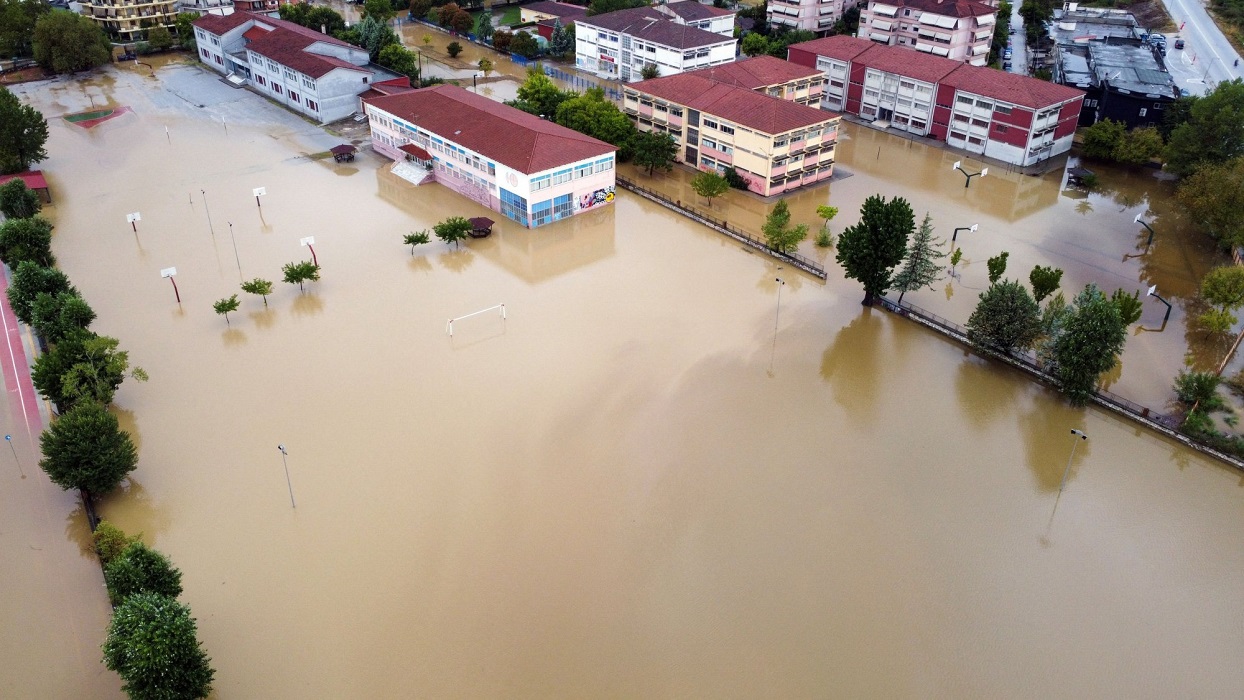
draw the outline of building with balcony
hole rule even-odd
[[[576,21],[576,66],[604,78],[619,79],[625,82],[640,80],[643,67],[648,64],[655,65],[661,76],[668,76],[697,68],[731,62],[735,59],[737,42],[731,34],[724,35],[686,24],[683,18],[666,14],[653,7],[641,7],[582,18]],[[699,4],[687,2],[678,4]]]
[[[945,141],[948,145],[1015,165],[1029,166],[1069,150],[1086,94],[1081,90],[1032,78],[847,36],[835,36],[792,45],[787,52],[790,61],[822,70],[827,78],[821,107],[857,116],[880,126]]]
[[[200,15],[210,14],[225,15],[233,13],[235,9],[233,0],[179,0],[177,4],[177,10],[179,13],[184,12],[194,13]]]
[[[791,29],[809,31],[822,35],[829,31],[843,16],[846,11],[860,4],[859,0],[769,0],[766,13],[766,19],[772,25],[781,25]]]
[[[416,162],[415,174],[403,176],[420,183],[429,178],[529,228],[604,207],[615,199],[615,146],[452,85],[445,84],[388,96],[366,97],[363,101],[371,130],[373,149],[397,162],[395,175],[409,162]]]
[[[624,88],[624,110],[642,131],[655,131],[671,135],[678,144],[678,161],[703,170],[723,171],[733,167],[748,183],[749,190],[768,197],[830,178],[832,173],[840,116],[770,94],[775,84],[783,95],[797,95],[799,85],[808,81],[807,71],[791,71],[790,80],[778,83],[767,82],[774,76],[748,81],[756,85],[755,89],[739,85],[736,74],[713,75],[721,70],[720,66],[637,83]]]
[[[368,52],[364,49],[294,23],[244,11],[237,11],[229,15],[204,15],[193,22],[200,61],[236,83],[248,85],[267,98],[323,124],[348,116],[356,111],[358,95],[370,88],[377,78],[377,72],[370,67]],[[394,77],[382,73],[381,79]]]
[[[996,0],[870,0],[866,8],[861,10],[858,36],[882,44],[902,47],[979,66],[986,65],[997,21]]]
[[[249,12],[263,15],[274,18],[279,18],[279,8],[280,0],[234,0],[235,10]],[[299,4],[299,2],[292,2],[292,0],[286,0],[287,3],[294,4]]]
[[[148,29],[155,26],[163,26],[175,33],[176,0],[90,0],[90,3],[82,3],[82,14],[90,18],[102,28],[109,37],[118,42],[127,43],[143,40]]]

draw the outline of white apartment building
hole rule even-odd
[[[693,0],[682,1],[656,5],[655,9],[664,14],[677,23],[701,29],[728,37],[733,37],[735,22],[735,11],[715,7],[710,4],[702,4]]]
[[[860,0],[769,0],[766,16],[767,21],[772,25],[783,25],[793,30],[802,30],[823,34],[831,29],[843,15],[845,11],[858,5]]]
[[[899,46],[978,66],[986,64],[997,20],[996,0],[870,0],[867,7],[861,10],[858,36],[884,45]]]
[[[656,65],[660,76],[674,75],[692,69],[731,62],[735,59],[737,42],[732,35],[723,35],[683,23],[682,18],[670,16],[651,7],[641,7],[582,18],[576,21],[576,67],[602,77],[630,82],[642,79],[641,70],[647,64]]]

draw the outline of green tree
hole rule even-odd
[[[52,352],[40,356],[39,360],[51,355],[64,353],[70,361],[65,371],[60,374],[61,398],[56,402],[63,407],[75,405],[82,401],[93,401],[108,405],[126,376],[129,368],[128,352],[118,350],[119,342],[116,338],[88,333],[75,332],[54,347]],[[129,375],[140,381],[145,381],[147,375],[139,368],[135,368]],[[34,369],[38,370],[39,365],[37,360]],[[40,388],[36,381],[36,388]]]
[[[469,234],[472,230],[472,226],[468,220],[463,217],[451,217],[434,225],[433,230],[436,237],[440,240],[447,244],[453,243],[455,248],[459,247],[461,241],[466,239]]]
[[[828,222],[839,213],[839,208],[827,205],[818,205],[816,209],[816,215],[824,220],[822,229],[828,227]]]
[[[197,50],[193,22],[200,16],[195,12],[180,12],[175,18],[175,25],[178,41],[178,45],[183,49],[193,51]]]
[[[282,267],[283,277],[283,281],[290,284],[298,284],[301,290],[305,290],[304,283],[308,281],[318,281],[320,277],[319,267],[310,261],[299,261],[286,264]]]
[[[575,49],[575,41],[572,29],[568,29],[562,25],[560,19],[555,19],[553,30],[550,37],[550,52],[555,55],[560,57],[573,56]]]
[[[643,80],[651,80],[660,77],[660,69],[655,63],[649,62],[643,65],[640,71],[640,75]]]
[[[1048,369],[1060,383],[1060,387],[1069,397],[1073,405],[1084,405],[1093,397],[1100,375],[1114,367],[1125,342],[1125,327],[1117,306],[1094,285],[1090,284],[1080,293],[1069,307],[1064,320],[1057,325],[1056,334],[1048,340]]]
[[[227,325],[231,325],[228,317],[228,313],[237,310],[240,305],[237,294],[234,294],[229,297],[220,299],[213,303],[213,308],[218,315],[223,315],[226,319]]]
[[[980,299],[967,324],[967,334],[970,341],[978,347],[1007,354],[1030,347],[1041,334],[1041,319],[1039,306],[1026,289],[1017,281],[1003,280],[992,284],[980,295]]]
[[[39,294],[44,293],[51,295],[67,292],[77,293],[70,283],[68,277],[56,269],[42,266],[30,261],[25,261],[18,264],[13,274],[7,294],[12,309],[17,318],[27,325],[33,325],[33,313],[35,301]]]
[[[344,17],[327,6],[315,6],[305,5],[307,9],[304,18],[305,26],[317,31],[323,31],[329,35],[333,35],[346,29]],[[287,4],[282,3],[281,7],[282,11]]]
[[[629,144],[633,162],[638,166],[647,168],[648,174],[652,175],[655,169],[671,170],[678,151],[678,144],[670,134],[648,131],[638,131],[630,140]]]
[[[363,4],[362,13],[365,20],[370,18],[382,24],[387,23],[395,14],[390,0],[366,0]]]
[[[421,19],[427,16],[429,12],[433,9],[434,4],[432,0],[411,0],[409,4],[409,15],[412,19],[417,18]]]
[[[463,48],[461,44],[455,40],[447,44],[446,51],[450,58],[456,58],[461,52]]]
[[[645,6],[651,4],[646,0],[592,0],[588,7],[587,16],[593,16],[599,14],[605,14],[625,9]]]
[[[67,291],[54,294],[40,293],[36,295],[32,308],[32,326],[47,343],[56,344],[66,337],[78,331],[88,329],[96,316],[93,310],[86,301],[74,291]]]
[[[1191,106],[1201,97],[1194,95],[1180,97],[1166,106],[1161,124],[1157,128],[1165,143],[1169,141],[1174,130],[1191,119]]]
[[[411,254],[413,257],[415,250],[415,246],[430,243],[430,236],[428,231],[424,230],[417,233],[413,232],[406,234],[403,239],[404,244],[411,246]]]
[[[492,37],[494,30],[492,22],[492,16],[490,12],[481,12],[477,19],[474,28],[474,33],[481,41],[488,42]]]
[[[629,142],[636,132],[634,124],[614,103],[606,99],[603,90],[594,86],[581,95],[575,95],[563,101],[557,106],[554,119],[558,124],[580,132],[614,145],[624,150],[629,148]]]
[[[1142,165],[1158,157],[1162,154],[1165,145],[1157,127],[1140,127],[1127,132],[1119,142],[1112,155],[1115,161],[1128,165]]]
[[[749,181],[740,174],[736,168],[732,166],[725,168],[724,175],[731,188],[745,190],[749,190]]]
[[[44,147],[48,137],[48,127],[43,115],[33,107],[21,104],[17,97],[4,87],[0,85],[0,174],[18,173],[28,170],[32,164],[47,158],[47,153]]]
[[[532,35],[525,31],[519,31],[514,36],[510,48],[511,52],[515,53],[528,59],[534,59],[539,53],[539,46],[537,41]]]
[[[1217,240],[1226,248],[1244,245],[1244,155],[1224,163],[1206,163],[1180,183],[1176,197],[1197,227]]]
[[[20,178],[15,178],[0,186],[0,213],[9,219],[24,219],[36,216],[42,210],[42,201],[36,192],[28,188]]]
[[[1187,407],[1197,406],[1208,411],[1216,410],[1226,406],[1217,392],[1222,380],[1220,376],[1213,372],[1201,372],[1181,370],[1177,376],[1173,388],[1179,402]]]
[[[310,4],[299,3],[295,4],[291,3],[281,3],[278,8],[278,18],[298,24],[305,27],[309,27],[308,17],[308,13],[311,8]]]
[[[245,293],[259,295],[262,297],[265,307],[268,305],[266,297],[273,292],[273,282],[260,278],[256,278],[241,284],[241,290]]]
[[[1009,252],[1003,251],[998,255],[987,259],[988,277],[991,284],[996,283],[1002,276],[1005,272],[1009,255]]]
[[[481,58],[478,62],[477,67],[486,79],[494,67],[492,61],[487,58]]]
[[[1244,80],[1237,79],[1218,83],[1212,91],[1192,103],[1189,120],[1172,131],[1166,150],[1167,168],[1183,177],[1189,175],[1206,165],[1221,164],[1244,155]]]
[[[771,33],[768,42],[768,55],[785,60],[788,54],[788,47],[792,44],[813,40],[817,38],[816,34],[810,31],[802,30],[784,30]]]
[[[125,600],[128,596],[139,593],[155,593],[174,598],[182,593],[181,572],[175,568],[167,557],[158,551],[149,548],[140,542],[133,542],[119,555],[106,564],[104,570],[105,581],[111,602],[116,605]]]
[[[420,78],[416,56],[410,51],[399,44],[389,44],[380,51],[377,62],[382,66],[402,75],[407,76],[416,81]]]
[[[729,190],[729,185],[724,176],[714,171],[702,171],[692,179],[690,185],[695,192],[708,200],[710,206],[713,199],[722,195]]]
[[[170,31],[165,27],[161,25],[157,25],[150,28],[147,33],[147,41],[151,49],[155,51],[160,51],[168,49],[173,46],[174,40]]]
[[[839,237],[836,259],[844,268],[846,278],[859,280],[863,285],[865,293],[863,304],[870,307],[877,296],[884,295],[891,285],[893,268],[901,262],[905,254],[908,238],[915,228],[913,211],[905,199],[896,197],[888,201],[880,195],[872,195],[862,204],[860,221],[846,228]]]
[[[769,47],[769,43],[766,37],[758,33],[752,32],[743,37],[741,44],[741,52],[748,57],[753,57],[768,54]]]
[[[100,558],[101,564],[105,566],[119,555],[133,543],[139,541],[139,536],[130,536],[107,520],[100,520],[92,536],[93,541],[96,551]]]
[[[34,59],[47,71],[59,74],[74,73],[91,69],[109,62],[111,58],[111,46],[102,29],[90,18],[65,10],[53,10],[40,18],[36,24],[33,40]]]
[[[1034,267],[1029,276],[1029,280],[1033,290],[1033,296],[1038,303],[1058,289],[1064,272],[1058,268],[1039,266]]]
[[[893,288],[901,292],[898,300],[900,304],[905,293],[927,287],[940,278],[941,266],[940,260],[947,255],[940,248],[944,241],[934,238],[930,215],[927,213],[920,227],[910,239],[906,252],[906,257],[903,266],[893,278]]]
[[[95,494],[103,494],[115,489],[137,465],[137,451],[128,434],[121,430],[115,416],[108,412],[102,404],[90,401],[81,403],[59,417],[42,433],[40,440],[43,457],[40,466],[54,483],[64,489],[79,489]]]
[[[780,199],[768,215],[765,222],[762,226],[762,232],[765,237],[767,245],[773,250],[784,253],[794,250],[807,236],[808,229],[806,224],[790,225],[791,216],[785,199]]]
[[[124,683],[122,688],[132,700],[191,700],[205,698],[210,694],[214,673],[208,657],[197,639],[197,628],[188,608],[172,598],[156,593],[141,593],[127,597],[114,611],[103,648],[105,665],[120,676]]]
[[[50,11],[50,7],[46,0],[0,0],[0,58],[25,57],[31,56],[33,52],[33,32],[38,19]]]
[[[1126,327],[1139,320],[1143,311],[1143,305],[1139,298],[1139,290],[1129,295],[1123,289],[1119,288],[1111,295],[1111,301],[1115,304],[1119,311],[1122,324]]]
[[[50,245],[53,226],[49,221],[40,216],[35,216],[30,218],[19,218],[7,220],[0,225],[0,258],[12,268],[16,267],[25,260],[44,267],[50,267],[56,263]]]
[[[1238,320],[1233,313],[1244,304],[1244,266],[1228,265],[1215,268],[1205,275],[1201,284],[1201,297],[1214,308],[1199,318],[1210,332],[1226,333]]]
[[[951,264],[951,276],[954,277],[954,270],[962,259],[963,254],[961,249],[953,248],[949,260]]]
[[[1104,119],[1081,131],[1083,135],[1082,151],[1083,157],[1101,160],[1112,160],[1126,133],[1126,125],[1122,122],[1108,119]]]
[[[400,41],[391,27],[369,15],[362,20],[357,26],[360,46],[368,51],[370,58],[374,61],[378,60],[382,50],[391,45],[400,45]],[[381,3],[388,7],[388,0],[367,0],[373,3]]]

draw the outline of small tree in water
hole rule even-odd
[[[282,269],[284,275],[283,280],[287,283],[299,285],[301,291],[305,291],[304,283],[307,281],[318,281],[320,277],[318,266],[309,261],[299,261],[284,265]]]
[[[214,302],[213,307],[215,311],[218,315],[223,315],[226,319],[227,325],[231,325],[227,313],[235,311],[239,308],[240,303],[236,294],[229,297]]]
[[[241,284],[241,288],[244,293],[259,295],[263,298],[264,305],[267,306],[266,296],[272,293],[273,289],[273,282],[260,278],[256,278],[252,280]]]
[[[122,688],[132,700],[162,700],[172,698],[195,700],[209,696],[214,673],[210,661],[197,639],[197,628],[188,608],[170,597],[152,592],[130,595],[114,611],[103,648],[105,665],[120,676],[124,683]]]
[[[403,239],[405,245],[411,245],[411,254],[413,257],[415,250],[415,246],[430,243],[430,234],[425,230],[424,230],[417,233],[413,232],[406,234]]]
[[[770,248],[779,252],[785,253],[794,249],[807,235],[807,224],[800,224],[793,227],[789,225],[791,216],[785,199],[781,199],[769,214],[762,228],[763,233]]]
[[[934,238],[930,215],[927,213],[920,227],[911,239],[906,255],[906,260],[902,268],[894,277],[893,287],[901,293],[898,300],[900,304],[905,293],[927,287],[940,278],[941,265],[939,260],[947,255],[939,249],[942,241]]]
[[[1040,302],[1046,297],[1058,290],[1063,272],[1060,268],[1038,266],[1034,267],[1029,276],[1029,280],[1032,288],[1035,301]]]
[[[452,217],[434,225],[433,230],[437,238],[448,244],[453,243],[456,248],[460,246],[460,242],[466,238],[472,230],[472,226],[468,220],[463,217]]]
[[[701,196],[705,197],[708,201],[710,206],[713,199],[725,193],[729,188],[729,184],[725,177],[714,171],[705,171],[698,174],[690,183],[693,190]]]
[[[1017,349],[1027,349],[1041,333],[1040,310],[1036,302],[1019,282],[1003,281],[993,284],[980,295],[980,301],[968,320],[967,326],[969,339],[976,346],[1008,354]]]
[[[1009,252],[1004,251],[997,256],[992,257],[987,260],[988,277],[991,284],[996,283],[1002,276],[1005,273]]]

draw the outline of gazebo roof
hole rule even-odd
[[[345,144],[331,147],[330,152],[334,155],[341,155],[353,153],[357,151],[356,146]]]
[[[495,223],[492,219],[485,217],[477,217],[468,219],[474,230],[480,230],[492,227]]]

